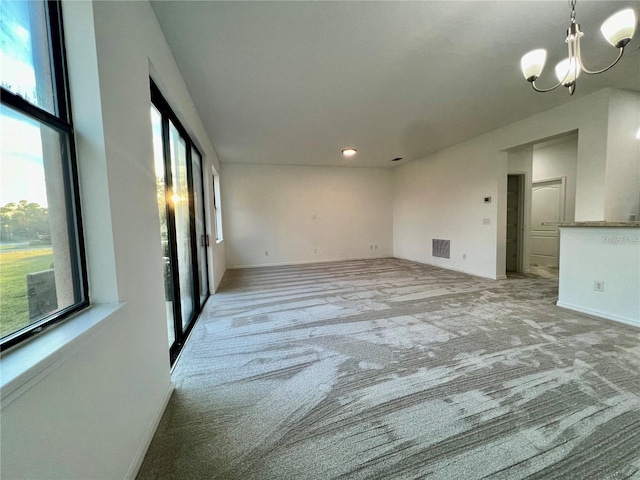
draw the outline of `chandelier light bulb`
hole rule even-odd
[[[564,86],[568,86],[574,83],[579,76],[581,71],[581,67],[579,66],[575,57],[567,58],[558,63],[555,68],[555,72],[559,82],[561,82]]]
[[[623,47],[628,43],[635,33],[636,21],[634,10],[629,8],[621,11],[608,18],[601,26],[601,31],[606,40],[613,46],[617,48]]]
[[[529,81],[533,81],[539,77],[544,67],[546,61],[547,53],[545,49],[536,49],[525,54],[521,59],[521,67],[524,77]]]

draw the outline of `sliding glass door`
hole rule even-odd
[[[170,157],[172,186],[171,201],[173,208],[175,227],[176,251],[178,270],[181,317],[180,331],[186,331],[193,318],[194,310],[194,291],[193,256],[191,245],[191,229],[190,198],[191,192],[187,169],[187,149],[186,140],[180,134],[173,123],[169,119],[170,141]]]
[[[200,290],[199,295],[201,304],[205,301],[209,293],[207,259],[207,248],[209,245],[209,237],[206,232],[203,183],[202,168],[202,160],[200,155],[195,148],[192,148],[191,156],[192,162],[194,200],[195,222],[195,228],[197,247],[197,256],[199,283]]]
[[[175,361],[209,293],[208,286],[207,248],[209,241],[206,229],[204,195],[202,180],[202,157],[156,86],[151,83],[152,96],[151,117],[154,150],[158,208],[163,256],[168,336],[171,362]]]
[[[158,211],[160,220],[160,229],[162,249],[162,260],[164,271],[167,322],[169,347],[173,345],[176,339],[174,326],[173,287],[173,278],[170,251],[170,238],[169,240],[170,229],[168,225],[168,210],[166,178],[166,173],[165,168],[162,117],[159,111],[152,105],[151,110],[152,129],[154,152],[154,157],[156,180],[156,187]]]

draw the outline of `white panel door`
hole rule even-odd
[[[531,223],[531,264],[543,265],[557,268],[559,257],[559,235],[557,226],[542,225],[546,222],[562,222],[564,218],[564,206],[565,202],[564,179],[555,179],[547,181],[533,183],[532,190]]]

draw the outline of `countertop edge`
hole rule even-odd
[[[623,228],[627,227],[636,228],[640,227],[640,221],[624,222],[591,221],[584,221],[582,222],[542,222],[543,226],[573,227],[589,227],[612,228]]]

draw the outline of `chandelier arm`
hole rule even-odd
[[[579,64],[583,71],[587,74],[599,74],[605,72],[610,69],[618,63],[622,56],[624,52],[624,46],[620,47],[618,55],[614,62],[605,68],[596,71],[592,71],[586,68],[583,64],[580,52],[579,45],[578,43],[578,53],[577,57]]]
[[[530,82],[532,86],[537,92],[544,93],[551,91],[557,88],[562,85],[563,82],[562,81],[550,88],[542,89],[536,86],[535,81],[535,80]]]
[[[535,83],[535,79],[530,82],[532,86],[537,92],[544,93],[554,90],[560,86],[565,84],[564,83],[569,76],[570,74],[570,69],[568,69],[563,78],[555,86],[548,88],[539,88]],[[569,55],[571,58],[572,54],[572,46],[570,42],[569,44]]]

